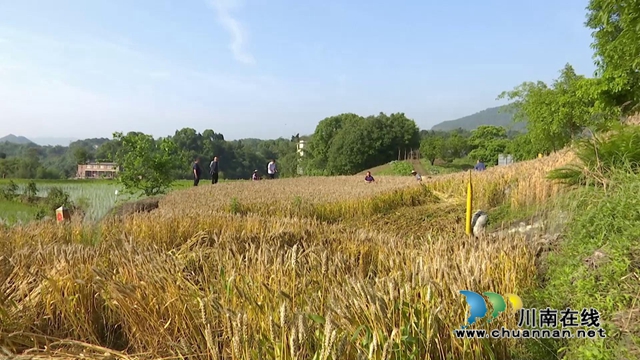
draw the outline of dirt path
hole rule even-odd
[[[413,159],[408,162],[414,167],[412,168],[420,174],[420,175],[424,176],[428,175],[427,171],[425,170],[420,161],[420,160]]]

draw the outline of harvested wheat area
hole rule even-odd
[[[381,177],[373,184],[365,184],[360,177],[296,178],[208,185],[172,192],[160,201],[158,210],[109,219],[95,225],[73,222],[62,226],[46,222],[5,229],[0,233],[0,354],[17,358],[176,359],[508,359],[515,341],[455,339],[451,332],[465,322],[467,314],[461,289],[519,294],[533,285],[530,274],[535,273],[535,250],[516,236],[490,240],[470,240],[464,233],[464,194],[468,172],[432,178],[420,185],[411,177]],[[474,174],[475,209],[508,204],[514,208],[542,202],[560,190],[545,179],[546,172],[573,159],[567,152]],[[515,319],[507,318],[491,325],[514,327]]]

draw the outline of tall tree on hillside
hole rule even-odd
[[[590,0],[587,8],[588,12],[586,26],[594,31],[592,47],[595,51],[596,64],[598,68],[598,73],[604,81],[601,82],[604,90],[601,94],[610,104],[620,106],[625,114],[638,111],[640,102],[640,0]]]

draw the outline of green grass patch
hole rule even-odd
[[[123,188],[117,181],[98,179],[86,180],[81,179],[77,180],[33,180],[37,188],[37,196],[45,197],[52,188],[56,187],[69,194],[69,199],[85,211],[84,220],[89,221],[97,221],[106,215],[116,204],[136,199],[136,197],[124,193]],[[16,219],[25,222],[33,219],[38,210],[37,206],[10,201],[8,205],[0,211],[0,217],[10,223],[15,223]],[[18,192],[23,193],[30,179],[0,179],[0,188],[8,186],[11,180],[18,186]],[[193,180],[179,180],[174,182],[171,190],[184,189],[193,186]],[[202,186],[208,183],[202,182]]]
[[[557,252],[550,253],[546,261],[547,271],[542,281],[542,289],[525,300],[534,303],[539,308],[548,306],[555,309],[571,308],[579,311],[585,308],[595,308],[601,315],[601,322],[607,333],[607,339],[542,340],[528,343],[528,359],[541,359],[554,358],[561,353],[564,359],[607,359],[632,359],[640,357],[640,327],[638,323],[640,308],[640,282],[638,278],[640,271],[640,196],[640,179],[636,175],[616,174],[608,191],[598,188],[583,188],[572,193],[572,203],[563,205],[564,209],[574,214]]]
[[[469,159],[456,159],[449,163],[437,163],[437,165],[431,165],[429,161],[424,159],[420,160],[420,164],[425,171],[423,174],[419,169],[415,169],[423,175],[431,175],[446,174],[464,171],[466,171],[473,168],[475,164]],[[392,162],[358,173],[360,175],[364,175],[367,171],[371,171],[374,176],[378,175],[385,176],[410,176],[411,171],[414,170],[414,165],[409,161],[392,161]]]
[[[38,211],[37,207],[15,201],[0,200],[0,223],[5,223],[11,225],[17,222],[27,222],[33,220],[35,216]]]
[[[378,171],[376,175],[387,176],[410,176],[413,169],[413,166],[409,162],[405,161],[393,161],[388,164],[388,166]]]

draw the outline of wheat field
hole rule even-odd
[[[470,240],[458,220],[464,217],[464,194],[468,173],[429,178],[421,185],[410,177],[381,177],[373,184],[366,184],[358,177],[297,178],[207,185],[169,193],[154,212],[108,218],[93,226],[75,220],[63,226],[45,221],[1,230],[0,241],[0,353],[18,358],[176,359],[509,359],[513,340],[465,340],[453,338],[452,331],[465,323],[467,315],[462,289],[522,294],[534,286],[535,250],[519,236]],[[476,206],[484,208],[505,204],[517,207],[538,203],[555,196],[561,189],[545,180],[546,172],[573,159],[569,152],[473,174]],[[506,315],[491,326],[515,326],[515,319]],[[421,212],[432,209],[427,218]]]

